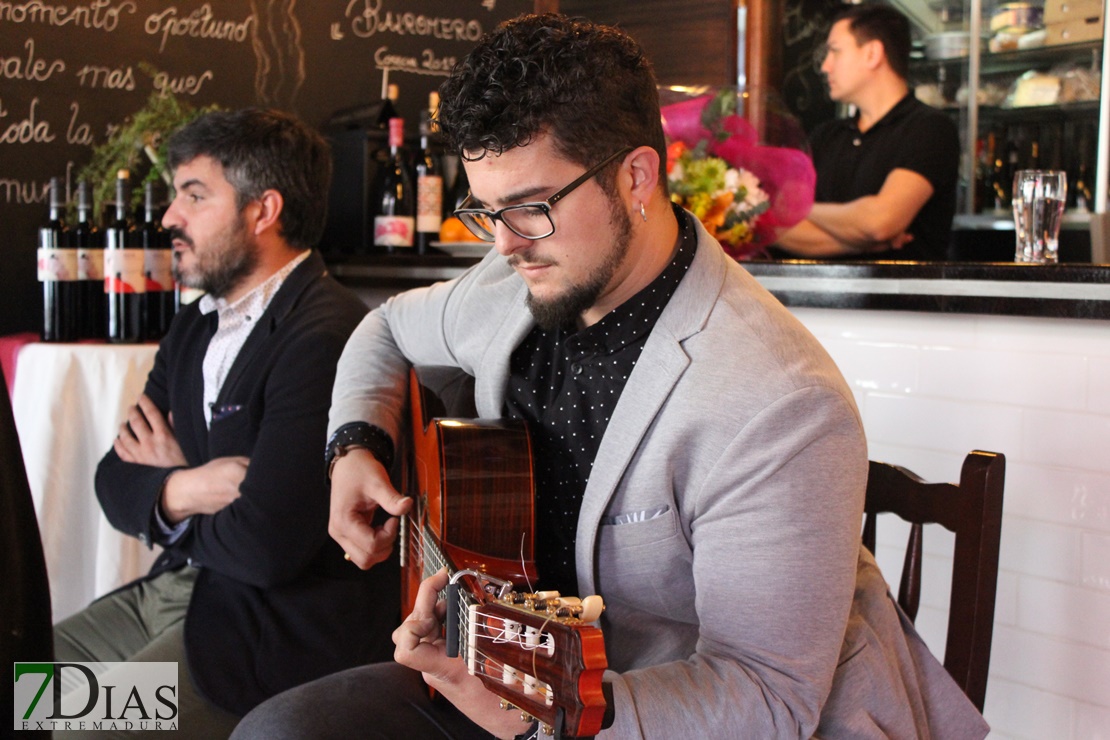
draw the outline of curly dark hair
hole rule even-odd
[[[168,163],[171,170],[200,156],[208,156],[222,164],[225,177],[235,190],[240,210],[269,188],[282,193],[284,204],[279,218],[283,237],[293,248],[304,249],[316,247],[324,231],[332,167],[329,144],[318,132],[292,115],[273,109],[247,108],[234,111],[214,111],[198,117],[175,132],[167,142]]]
[[[550,135],[558,152],[569,160],[589,168],[625,146],[651,146],[659,153],[661,186],[665,187],[666,146],[661,122],[657,84],[651,64],[637,42],[619,29],[557,14],[532,14],[506,21],[481,39],[477,47],[460,62],[440,90],[439,125],[452,145],[468,160],[530,144],[539,135]],[[607,167],[597,178],[605,192],[612,192],[616,170]]]

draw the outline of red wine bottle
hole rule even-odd
[[[108,341],[121,343],[142,341],[142,295],[145,289],[144,266],[144,253],[141,242],[130,214],[131,189],[128,170],[121,170],[117,173],[114,218],[104,231],[105,235],[104,266],[105,274],[104,289],[106,301],[107,337]]]
[[[415,246],[418,254],[426,254],[432,250],[431,242],[438,240],[442,219],[444,184],[442,168],[435,147],[435,114],[439,104],[439,94],[434,91],[429,94],[428,107],[421,115],[420,128],[420,150],[416,163],[417,197]]]
[[[457,164],[455,177],[451,186],[450,195],[446,200],[444,212],[446,217],[453,215],[454,211],[461,206],[468,196],[470,192],[468,179],[463,163],[457,155],[455,157]]]
[[[175,312],[175,288],[172,273],[172,251],[168,235],[160,223],[163,206],[162,189],[157,181],[148,181],[144,187],[144,222],[137,228],[144,253],[144,268],[145,290],[142,296],[143,336],[145,340],[159,340],[166,334]]]
[[[377,211],[374,220],[374,246],[388,251],[407,250],[413,248],[416,208],[416,195],[403,147],[403,119],[394,117],[389,123],[389,155],[383,166]]]
[[[43,291],[43,315],[41,327],[41,339],[48,342],[69,342],[78,339],[78,270],[76,250],[69,247],[65,224],[62,218],[64,203],[61,178],[55,177],[50,180],[48,191],[48,213],[46,222],[40,227],[37,256],[38,276]]]
[[[80,180],[77,187],[77,221],[68,229],[69,243],[76,250],[79,285],[79,337],[85,339],[105,339],[105,311],[102,233],[93,221],[91,185],[88,181]]]

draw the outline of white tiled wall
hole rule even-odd
[[[827,347],[853,388],[867,428],[871,458],[901,464],[929,480],[957,480],[963,456],[973,448],[1002,452],[1008,459],[994,639],[985,713],[993,728],[991,738],[1110,738],[1110,322],[1096,321],[798,308],[793,311]],[[918,627],[938,656],[943,655],[951,561],[951,539],[945,531],[926,532],[926,570]],[[877,556],[890,581],[897,583],[904,543],[904,527],[881,521]]]

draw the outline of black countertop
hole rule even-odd
[[[788,260],[744,263],[744,267],[787,306],[1048,317],[1060,318],[1110,319],[1110,265],[1071,264],[1049,265],[1025,265],[1010,263],[821,262]],[[353,286],[394,287],[399,290],[455,277],[478,260],[448,256],[374,255],[327,258],[332,272],[340,281]]]

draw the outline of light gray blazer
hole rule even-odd
[[[872,557],[859,545],[868,451],[854,399],[831,358],[799,322],[716,244],[700,226],[696,258],[658,321],[620,398],[600,446],[581,508],[576,552],[580,596],[599,592],[607,605],[602,619],[617,719],[604,738],[982,737],[987,725],[894,606]],[[369,315],[352,335],[338,367],[328,434],[350,421],[370,421],[398,438],[409,364],[457,366],[476,378],[475,401],[481,417],[500,417],[512,351],[534,325],[525,304],[526,287],[504,259],[492,253],[457,280],[399,294]]]

